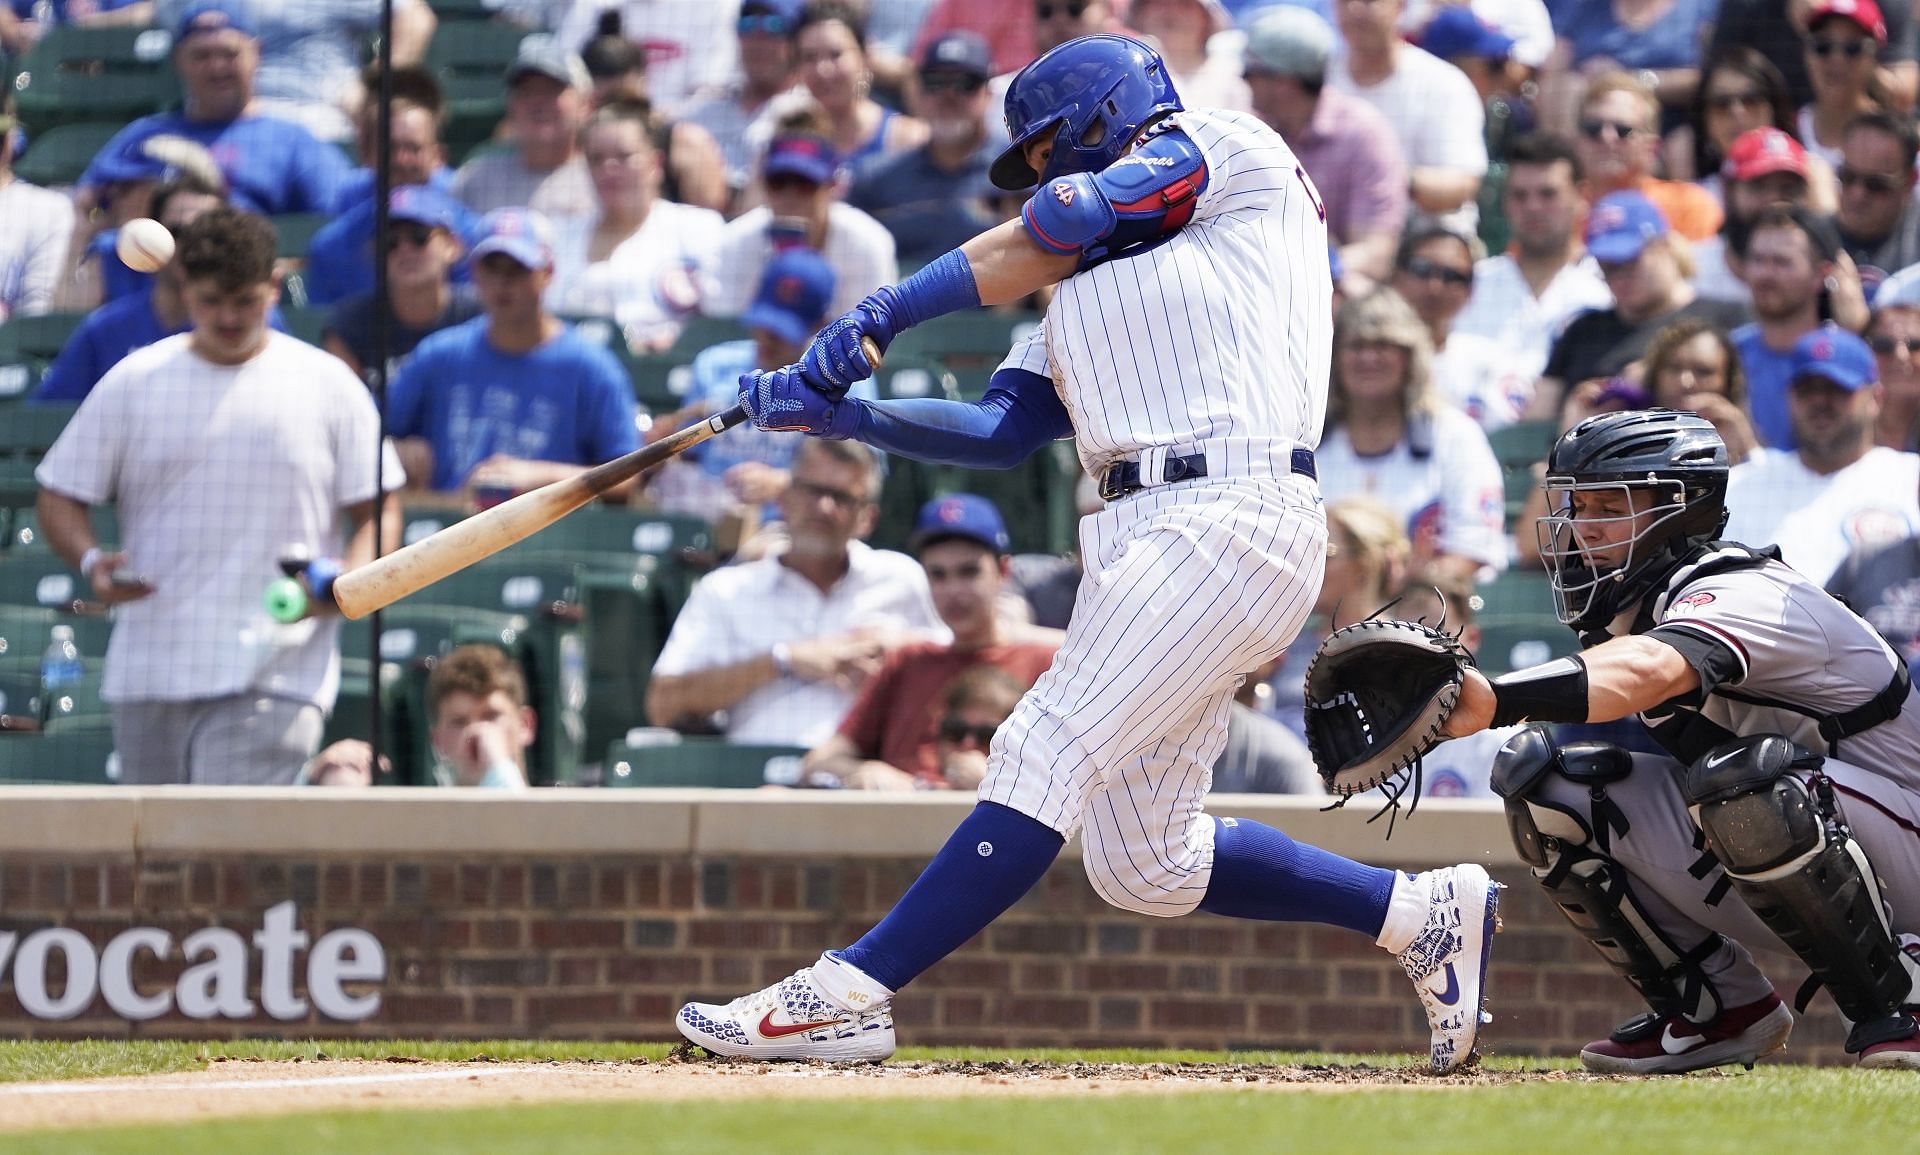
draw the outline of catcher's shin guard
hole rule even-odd
[[[1737,893],[1757,915],[1811,969],[1813,982],[1826,986],[1843,1013],[1858,1025],[1847,1041],[1847,1051],[1858,1052],[1888,1031],[1912,1033],[1914,1020],[1896,1012],[1916,997],[1915,965],[1896,944],[1876,877],[1861,847],[1838,816],[1829,780],[1818,771],[1825,760],[1776,735],[1740,738],[1711,749],[1687,769],[1682,788],[1710,849],[1720,860]],[[1814,991],[1812,983],[1802,991],[1801,1010]]]
[[[1582,742],[1558,746],[1547,730],[1531,726],[1506,742],[1492,765],[1492,788],[1504,798],[1511,835],[1533,874],[1574,927],[1623,978],[1637,990],[1657,1015],[1680,1015],[1697,1022],[1711,1021],[1721,1010],[1720,996],[1700,965],[1723,941],[1715,934],[1688,951],[1675,945],[1640,908],[1626,870],[1608,854],[1612,836],[1629,830],[1625,817],[1606,796],[1606,786],[1627,776],[1633,768],[1630,754],[1608,743]],[[1552,798],[1542,788],[1550,774],[1586,788],[1591,801],[1586,814]]]

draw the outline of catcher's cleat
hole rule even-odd
[[[1870,1034],[1881,1039],[1862,1047],[1858,1064],[1862,1069],[1903,1069],[1920,1070],[1920,1011],[1906,1010],[1889,1020],[1871,1024],[1863,1023],[1855,1026],[1853,1034],[1859,1036]]]
[[[1502,928],[1497,911],[1501,884],[1493,883],[1484,868],[1471,863],[1422,873],[1414,880],[1428,889],[1427,921],[1408,947],[1395,956],[1414,983],[1431,1027],[1430,1062],[1435,1073],[1449,1073],[1469,1067],[1477,1057],[1477,1035],[1482,1024],[1492,1019],[1483,1006],[1491,939]]]
[[[846,1011],[828,1001],[814,981],[810,966],[773,985],[723,1005],[692,1003],[683,1006],[676,1018],[677,1029],[689,1040],[719,1055],[761,1060],[820,1060],[834,1062],[879,1062],[891,1056],[896,1048],[895,1033],[888,1000],[862,1012]]]
[[[1750,1068],[1756,1060],[1784,1048],[1793,1026],[1793,1012],[1771,991],[1764,998],[1742,1006],[1724,1009],[1708,1023],[1697,1024],[1678,1014],[1646,1014],[1624,1024],[1607,1039],[1590,1044],[1580,1051],[1581,1062],[1590,1070],[1603,1073],[1628,1074],[1680,1073],[1738,1063]]]

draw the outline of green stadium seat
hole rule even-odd
[[[6,420],[0,423],[0,456],[40,458],[49,449],[70,420],[77,407],[73,405],[32,405],[9,413]]]
[[[503,0],[428,0],[428,6],[442,24],[452,21],[485,21],[494,19],[504,6]]]
[[[497,86],[504,89],[504,72],[517,54],[520,44],[528,34],[526,30],[510,24],[487,21],[460,20],[441,24],[436,29],[426,51],[424,65],[443,75],[489,76]]]
[[[1488,441],[1503,468],[1529,467],[1545,460],[1560,432],[1555,421],[1548,420],[1519,422],[1493,430],[1487,434]]]
[[[39,607],[69,612],[75,602],[87,600],[91,595],[84,581],[61,558],[49,551],[14,551],[0,554],[0,604]]]
[[[317,346],[322,342],[325,326],[332,309],[325,306],[282,306],[280,311],[283,324],[287,332],[301,341]]]
[[[1492,676],[1578,651],[1577,637],[1555,616],[1551,586],[1547,575],[1541,571],[1510,569],[1475,589],[1484,604],[1478,616],[1482,639],[1477,654],[1483,671]]]
[[[111,730],[94,729],[55,734],[0,734],[0,783],[109,784],[118,778],[119,772]]]
[[[692,787],[746,789],[768,784],[793,785],[800,780],[800,760],[806,752],[804,747],[765,745],[736,745],[713,739],[689,739],[661,745],[632,745],[618,741],[609,746],[604,764],[603,785],[620,788]]]
[[[42,724],[44,732],[51,734],[110,728],[111,720],[109,708],[100,695],[101,681],[100,662],[91,662],[88,675],[79,683],[42,696]]]
[[[274,227],[277,239],[276,256],[282,259],[304,261],[309,250],[313,236],[334,218],[329,213],[291,213],[273,216],[269,219]]]
[[[33,665],[35,669],[51,640],[53,627],[65,624],[73,627],[75,643],[83,659],[98,661],[105,655],[112,626],[109,618],[98,615],[76,615],[38,606],[0,605],[0,660],[8,664]]]
[[[1483,606],[1478,615],[1482,618],[1553,616],[1555,612],[1550,579],[1543,570],[1511,568],[1476,587],[1475,592],[1482,600]]]
[[[51,362],[58,354],[86,316],[86,312],[57,312],[29,316],[13,317],[0,326],[0,353],[4,353],[8,360],[18,359],[43,363]]]
[[[0,668],[0,731],[37,730],[41,724],[41,689],[37,668],[17,663],[14,667]]]
[[[43,134],[60,125],[81,122],[124,123],[176,104],[180,92],[170,61],[171,37],[165,30],[122,27],[93,28],[61,24],[49,29],[27,54],[14,81],[17,112],[28,129]]]
[[[50,547],[40,530],[36,511],[30,504],[14,507],[9,523],[6,548],[16,551],[31,551],[50,552]],[[117,507],[110,505],[92,506],[91,519],[96,538],[104,547],[120,542]]]
[[[72,186],[76,184],[90,162],[125,124],[121,123],[84,122],[62,124],[34,137],[27,152],[14,165],[15,174],[22,179],[44,187]]]

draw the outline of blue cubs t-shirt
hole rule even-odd
[[[226,122],[191,121],[177,111],[142,117],[119,132],[100,152],[109,156],[157,135],[178,135],[207,147],[229,184],[231,204],[264,215],[331,212],[353,168],[348,159],[336,146],[322,142],[298,124],[262,116],[245,116]],[[80,186],[90,188],[100,185],[95,158],[79,181]]]
[[[571,328],[529,353],[514,356],[495,350],[487,340],[488,318],[482,316],[429,336],[417,348],[392,385],[388,399],[389,432],[395,437],[424,437],[431,445],[435,459],[430,489],[458,489],[478,464],[495,455],[582,465],[597,465],[638,448],[636,409],[628,377],[613,354],[579,336]]]

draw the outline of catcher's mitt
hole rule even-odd
[[[1368,619],[1334,631],[1323,641],[1307,671],[1305,686],[1305,722],[1309,749],[1328,791],[1343,799],[1417,772],[1421,757],[1441,741],[1438,733],[1454,709],[1472,657],[1456,636],[1418,622]],[[1391,793],[1396,799],[1405,783]]]

